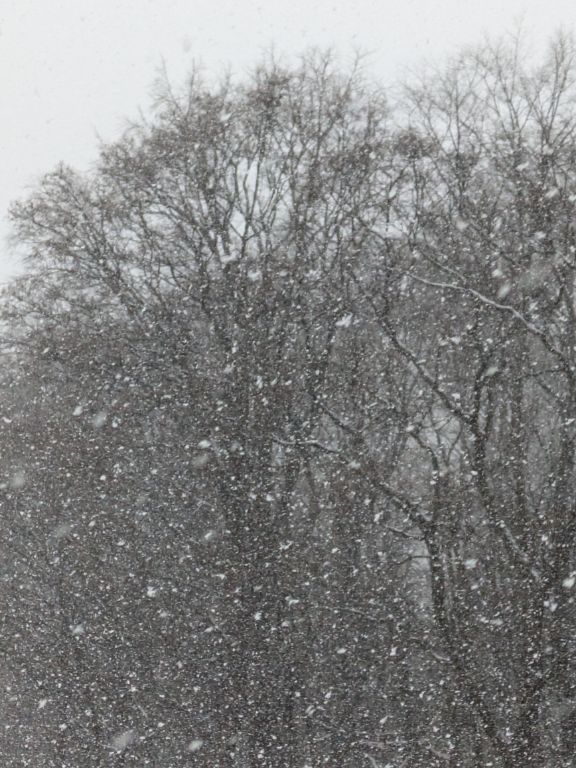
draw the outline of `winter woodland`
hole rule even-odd
[[[183,88],[159,84],[153,109],[102,151],[88,174],[62,166],[45,176],[33,194],[12,206],[13,234],[27,269],[3,294],[1,392],[0,757],[6,768],[257,768],[558,768],[576,765],[576,48],[568,37],[558,37],[538,63],[514,45],[485,45],[387,94],[356,68],[342,70],[325,54],[307,54],[292,68],[268,59],[248,77],[208,82],[195,73]]]

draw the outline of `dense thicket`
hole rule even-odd
[[[27,254],[27,271],[4,295],[5,361],[1,378],[2,462],[0,631],[4,689],[0,753],[6,766],[179,766],[304,767],[565,766],[573,765],[576,667],[574,639],[576,426],[576,65],[571,41],[561,38],[538,67],[526,66],[517,48],[501,46],[464,54],[444,70],[407,89],[394,109],[358,74],[340,75],[326,56],[308,56],[295,69],[265,64],[246,82],[209,87],[194,76],[180,95],[164,87],[151,117],[102,150],[97,168],[85,175],[63,167],[46,176],[35,194],[12,208],[16,237]]]

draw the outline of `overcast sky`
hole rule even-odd
[[[572,0],[0,0],[0,280],[5,279],[15,263],[8,253],[6,211],[10,200],[25,195],[43,174],[60,161],[85,169],[96,156],[99,136],[110,140],[120,133],[126,121],[149,103],[151,86],[163,61],[173,83],[181,82],[195,60],[211,71],[231,70],[242,74],[271,47],[287,57],[311,47],[332,47],[345,58],[358,50],[366,53],[369,72],[385,83],[395,82],[406,68],[415,68],[424,60],[439,62],[464,45],[481,42],[484,36],[498,37],[521,28],[536,47],[560,28],[576,31],[576,3]]]

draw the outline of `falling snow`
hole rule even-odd
[[[515,48],[485,48],[410,85],[400,105],[354,73],[346,76],[328,56],[311,52],[292,68],[269,60],[243,80],[193,77],[185,89],[158,85],[154,109],[116,142],[102,146],[99,162],[84,176],[60,165],[12,212],[15,239],[27,258],[26,272],[3,292],[1,605],[2,675],[0,762],[10,768],[227,766],[231,768],[574,768],[576,749],[576,503],[576,153],[576,56],[569,39],[554,42],[547,59],[524,68]]]

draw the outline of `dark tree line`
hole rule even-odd
[[[496,46],[465,53],[448,67],[406,87],[395,105],[355,70],[343,76],[326,56],[306,56],[295,69],[265,63],[248,81],[208,86],[195,75],[181,94],[163,86],[150,119],[131,127],[120,140],[102,148],[97,168],[85,175],[60,166],[12,211],[16,239],[27,255],[27,272],[6,290],[3,303],[2,434],[0,645],[3,660],[0,753],[6,766],[166,766],[390,768],[571,766],[576,745],[575,653],[576,413],[576,48],[560,37],[536,68],[525,63],[517,46]]]

